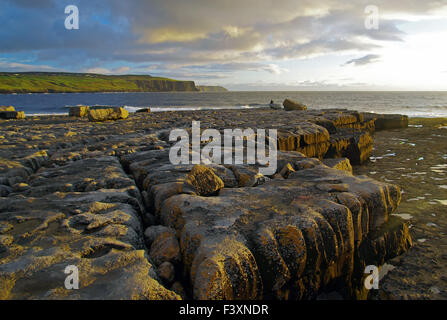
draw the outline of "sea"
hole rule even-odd
[[[73,93],[35,94],[0,94],[0,105],[11,105],[20,111],[24,111],[28,115],[44,115],[67,114],[69,107],[78,105],[101,106],[123,106],[131,112],[135,111],[141,108],[150,107],[153,112],[179,110],[234,109],[247,109],[268,107],[271,100],[279,104],[286,98],[298,101],[308,106],[309,109],[341,108],[366,112],[385,113],[383,114],[396,113],[403,114],[413,117],[447,117],[447,92],[353,92],[339,91],[335,92],[321,91],[274,92],[270,91],[243,92],[229,91],[227,92],[168,92],[146,93]]]

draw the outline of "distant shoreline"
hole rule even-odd
[[[80,91],[78,92],[0,92],[0,95],[21,95],[42,94],[46,94],[44,95],[51,94],[84,94],[88,93],[93,94],[111,94],[134,93],[210,93],[214,91],[159,91]],[[229,92],[228,90],[226,91],[219,91],[221,93],[224,92]],[[213,92],[218,92],[217,90]]]
[[[56,73],[34,72],[26,72],[24,73],[0,73],[0,93],[6,94],[33,93],[86,93],[109,92],[172,92],[176,91],[181,92],[189,91],[198,92],[199,90],[195,85],[194,81],[186,81],[157,77],[153,77],[149,75],[107,75],[83,73]]]

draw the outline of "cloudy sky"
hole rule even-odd
[[[233,90],[447,90],[447,0],[234,0],[38,0],[0,0],[0,71],[61,71],[115,74],[147,74],[192,80],[198,84],[221,85]],[[79,10],[79,30],[65,29],[66,5],[76,5]],[[378,21],[368,8],[372,5],[379,10]],[[374,21],[378,22],[378,28],[368,28]]]

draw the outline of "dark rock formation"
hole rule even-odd
[[[12,106],[0,106],[0,119],[7,119],[5,120],[14,119],[25,119],[25,113],[22,111],[16,111],[14,107]]]
[[[25,113],[22,111],[0,111],[0,119],[24,119],[25,117]]]

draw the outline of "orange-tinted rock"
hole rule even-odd
[[[205,196],[214,194],[220,190],[224,187],[224,182],[216,175],[212,169],[202,165],[195,165],[191,171],[188,175],[186,179],[186,183],[193,187],[198,195]]]
[[[121,107],[117,108],[97,109],[93,109],[89,110],[88,117],[90,121],[97,122],[113,120],[125,119],[129,116],[129,112],[125,109]]]

